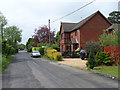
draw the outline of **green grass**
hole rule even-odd
[[[59,62],[57,60],[51,59],[48,57],[44,55],[41,56],[41,57],[52,61]]]
[[[6,58],[3,54],[2,57],[0,61],[0,72],[4,71],[8,66],[11,62],[13,58],[13,56],[9,56]],[[1,56],[1,55],[0,54],[0,56]]]
[[[97,71],[97,72],[106,74],[118,77],[118,66],[96,66],[98,67],[94,67],[93,71]],[[119,68],[120,68],[120,67],[119,66]]]

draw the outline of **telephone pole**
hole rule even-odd
[[[51,38],[50,33],[50,19],[48,20],[49,32],[49,43],[51,47],[51,40],[50,36]]]

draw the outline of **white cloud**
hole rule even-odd
[[[22,42],[23,43],[24,43],[28,40],[27,39],[31,37],[34,33],[33,33],[35,28],[37,28],[42,25],[48,25],[48,19],[52,19],[50,20],[52,21],[65,15],[79,8],[92,0],[0,0],[0,10],[8,20],[8,24],[11,25],[16,25],[23,30],[22,37],[23,37]],[[117,2],[120,0],[96,0],[95,2],[88,6],[73,14],[67,17],[55,22],[56,23],[51,23],[51,27],[52,31],[55,27],[57,33],[58,29],[59,31],[60,21],[77,22],[78,22],[91,14],[99,10],[106,16],[108,16],[109,13],[114,10],[117,10]]]

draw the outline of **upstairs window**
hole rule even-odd
[[[61,39],[63,39],[63,32],[61,35]]]
[[[77,36],[77,31],[75,31],[75,36]]]

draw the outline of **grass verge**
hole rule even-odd
[[[41,56],[41,57],[52,61],[59,62],[57,60],[51,59],[48,57],[44,55]]]
[[[1,67],[0,68],[0,73],[4,71],[12,61],[13,57],[14,56],[8,56],[7,58],[3,55],[2,54],[2,58],[0,62]]]
[[[119,71],[118,67],[119,69],[120,67],[116,66],[96,66],[98,67],[94,67],[93,71],[98,71],[96,72],[106,74],[118,77],[118,69]]]

